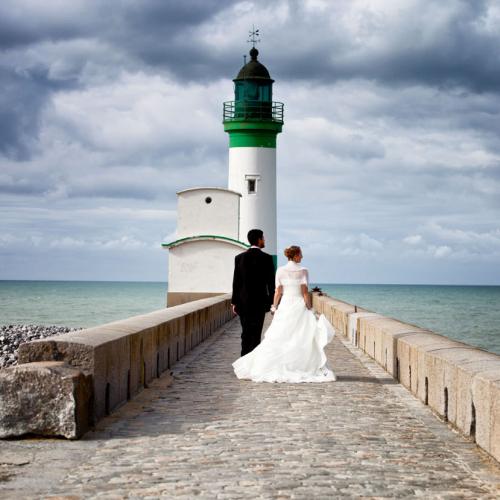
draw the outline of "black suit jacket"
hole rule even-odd
[[[248,250],[236,256],[233,280],[232,304],[236,305],[236,309],[239,314],[263,312],[269,311],[271,305],[273,301],[275,289],[275,269],[272,256],[256,248],[249,248]]]

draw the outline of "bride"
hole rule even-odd
[[[276,273],[276,290],[271,311],[275,313],[273,320],[265,335],[264,340],[252,351],[234,362],[233,366],[236,376],[240,379],[248,379],[258,382],[287,382],[291,383],[336,381],[335,374],[328,368],[324,347],[333,339],[334,329],[322,314],[318,321],[312,311],[308,291],[308,270],[300,265],[302,254],[299,246],[291,246],[284,251],[289,263],[279,268]]]

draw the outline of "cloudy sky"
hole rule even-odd
[[[221,123],[222,101],[232,100],[233,81],[249,48],[247,33],[252,24],[261,29],[260,58],[275,79],[274,98],[285,103],[285,127],[278,140],[278,245],[301,244],[314,282],[376,283],[500,284],[500,2],[493,0],[314,0],[266,1],[180,0],[1,0],[0,15],[0,279],[166,280],[168,255],[159,245],[175,237],[177,191],[191,186],[227,186],[228,140]]]

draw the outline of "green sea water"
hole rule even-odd
[[[351,285],[319,284],[323,291],[334,297],[384,315],[392,317],[433,331],[454,339],[500,354],[500,286],[455,286],[433,285]]]
[[[383,285],[354,285],[318,284],[328,294],[345,301],[431,330],[478,347],[500,354],[500,286]],[[0,325],[20,324],[61,325],[72,327],[88,327],[145,313],[165,307],[167,288],[167,283],[137,282],[26,281],[0,281]]]
[[[167,283],[145,282],[104,282],[82,281],[0,281],[0,325],[18,324],[59,325],[74,327],[89,327],[160,309],[166,306]]]

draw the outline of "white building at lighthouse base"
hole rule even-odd
[[[230,189],[203,187],[189,189],[178,192],[177,223],[176,241],[161,245],[169,250],[169,261],[167,306],[170,307],[194,300],[231,292],[234,257],[248,248],[248,244],[242,242],[239,232],[240,206],[241,194]]]

